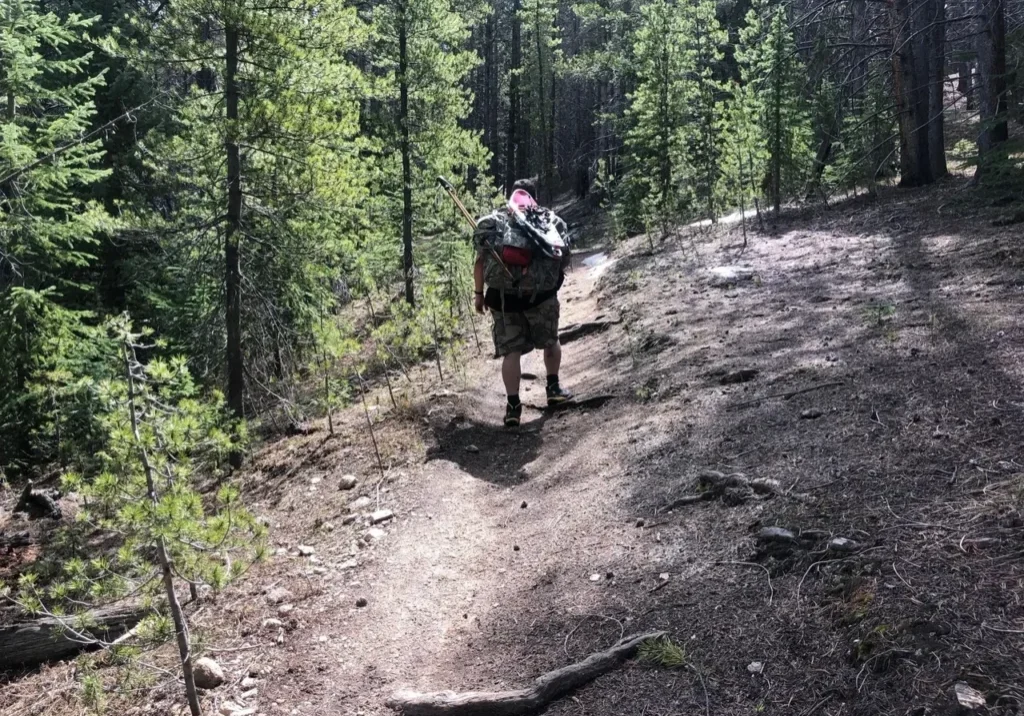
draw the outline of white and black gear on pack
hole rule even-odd
[[[514,194],[508,208],[500,209],[480,219],[474,233],[474,243],[484,258],[484,280],[488,287],[489,307],[496,310],[524,310],[547,300],[555,295],[562,284],[570,258],[567,226],[554,212],[537,206],[531,199],[524,201]],[[491,298],[497,294],[501,306],[489,304],[499,302]]]

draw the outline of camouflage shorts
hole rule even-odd
[[[500,357],[513,353],[527,353],[537,348],[546,348],[557,343],[560,308],[559,298],[556,296],[522,313],[491,311],[493,321],[492,332],[496,355]]]

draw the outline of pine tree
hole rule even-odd
[[[154,215],[145,195],[137,206],[138,236],[159,244],[161,250],[146,267],[144,305],[159,332],[192,356],[199,375],[225,377],[230,408],[237,418],[243,416],[247,402],[277,393],[273,385],[289,379],[296,367],[306,365],[306,357],[297,353],[317,329],[321,307],[331,302],[330,287],[339,270],[343,249],[367,230],[364,208],[369,172],[359,152],[359,115],[365,88],[362,75],[349,58],[366,41],[367,29],[354,10],[337,1],[311,6],[299,0],[287,0],[272,7],[247,0],[219,3],[191,0],[171,5],[154,26],[148,46],[137,48],[140,63],[161,68],[184,87],[174,98],[178,111],[145,145],[151,183],[146,194],[161,196],[160,214]]]
[[[664,233],[680,217],[686,208],[682,184],[686,171],[685,124],[688,118],[686,73],[690,69],[684,44],[680,41],[686,28],[679,6],[666,0],[655,0],[642,8],[640,24],[636,32],[633,50],[636,62],[637,88],[630,96],[630,105],[627,113],[630,129],[625,137],[630,166],[625,178],[624,199],[632,216],[640,218],[642,224],[661,226]]]
[[[121,376],[95,386],[105,408],[100,419],[106,438],[101,455],[102,472],[88,481],[71,472],[63,477],[63,487],[83,496],[77,523],[106,535],[107,550],[52,556],[20,579],[18,601],[29,610],[57,616],[74,637],[91,642],[83,631],[91,606],[131,597],[154,609],[137,632],[150,635],[173,634],[177,642],[191,714],[201,715],[192,669],[192,642],[177,592],[185,584],[195,596],[203,585],[218,590],[242,574],[253,559],[262,556],[264,529],[240,506],[238,489],[224,483],[209,500],[199,490],[199,480],[216,472],[234,446],[221,398],[203,399],[193,382],[185,359],[153,360],[143,365],[136,356],[144,336],[133,331],[126,318],[111,322],[110,329],[121,366]],[[97,544],[94,539],[67,541],[80,547]]]
[[[873,195],[879,176],[890,176],[896,171],[896,155],[893,138],[897,130],[892,100],[884,79],[878,68],[872,68],[865,91],[862,96],[853,100],[844,117],[833,164],[826,171],[826,179],[829,184],[845,190],[867,189]]]
[[[92,373],[97,340],[88,326],[90,299],[85,269],[92,263],[97,233],[112,223],[98,204],[82,197],[107,174],[100,166],[101,144],[87,133],[95,112],[94,95],[103,82],[102,76],[85,74],[91,55],[67,51],[79,44],[92,23],[74,14],[62,20],[28,0],[8,0],[0,11],[0,94],[3,100],[0,116],[0,355],[0,466],[15,460],[44,461],[65,456],[61,445],[89,431],[88,400],[74,385],[74,379]]]
[[[751,87],[760,99],[758,126],[762,128],[767,154],[767,166],[762,185],[776,212],[780,211],[783,197],[791,195],[800,189],[810,165],[810,132],[808,115],[804,106],[801,88],[802,78],[806,76],[799,60],[784,7],[769,8],[765,0],[758,0],[748,14],[736,52],[742,85]]]
[[[560,61],[558,28],[555,23],[557,12],[557,3],[553,0],[527,0],[522,12],[527,61],[524,74],[532,88],[530,107],[531,126],[538,127],[534,156],[536,172],[540,179],[539,188],[543,195],[550,196],[555,168],[554,144],[556,99],[555,94],[556,70]]]
[[[421,237],[436,236],[448,231],[465,231],[450,212],[437,212],[436,177],[447,176],[463,191],[470,171],[487,165],[488,157],[478,134],[462,127],[471,110],[471,96],[464,83],[480,58],[465,48],[469,25],[484,14],[474,8],[467,17],[455,11],[449,0],[404,0],[374,7],[370,53],[377,110],[366,117],[364,126],[376,153],[373,180],[374,212],[380,214],[383,245],[400,247],[403,279],[406,303],[415,304],[414,274],[425,265],[415,256]],[[389,283],[391,275],[375,277],[375,284]],[[402,240],[391,240],[390,226]]]
[[[684,100],[688,115],[683,127],[687,149],[686,160],[688,175],[687,188],[692,197],[693,206],[710,219],[717,219],[721,198],[721,165],[725,116],[724,99],[726,92],[723,85],[716,77],[716,69],[725,57],[721,49],[728,41],[727,32],[722,29],[716,17],[716,3],[712,0],[701,0],[683,5],[682,39],[686,49],[683,62],[687,72]]]
[[[722,168],[724,185],[727,193],[741,210],[745,212],[748,206],[753,202],[760,218],[760,208],[758,200],[760,196],[759,178],[765,176],[768,157],[765,133],[760,122],[763,112],[763,104],[753,85],[733,82],[726,112],[728,130],[725,137]]]

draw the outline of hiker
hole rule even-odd
[[[531,180],[519,180],[514,185],[508,206],[480,219],[474,234],[477,257],[474,269],[475,307],[478,314],[490,310],[493,319],[492,334],[496,355],[503,358],[502,376],[507,396],[504,423],[506,427],[518,426],[521,420],[522,408],[519,392],[521,377],[521,356],[537,348],[542,349],[547,376],[546,394],[548,406],[553,406],[572,399],[572,395],[560,386],[559,375],[561,348],[558,338],[560,303],[557,295],[570,260],[569,251],[562,238],[567,234],[566,224],[557,215],[536,205],[536,188]],[[522,223],[525,218],[538,231],[526,232]],[[544,245],[543,237],[549,238],[551,243]]]

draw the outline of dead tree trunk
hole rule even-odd
[[[85,621],[91,626],[80,631],[74,628],[74,619],[68,618],[63,620],[50,617],[0,626],[0,671],[21,667],[30,667],[72,656],[82,651],[109,643],[128,632],[138,624],[146,612],[137,608],[120,607],[89,611]]]

